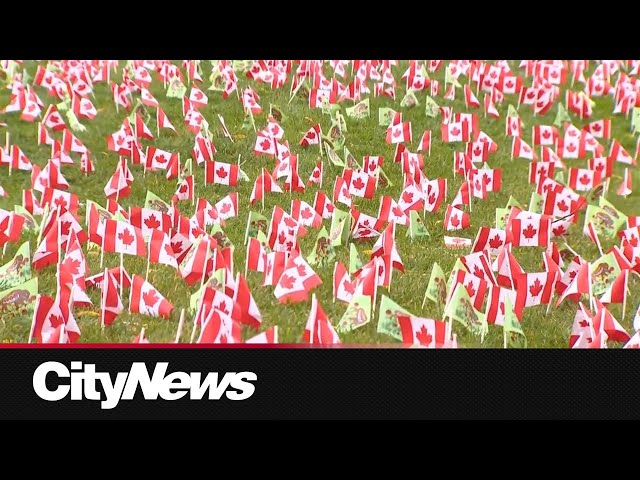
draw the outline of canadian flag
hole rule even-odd
[[[246,270],[261,272],[265,272],[265,266],[267,261],[266,242],[264,245],[258,240],[256,238],[250,237],[248,241],[246,260]]]
[[[504,230],[483,226],[479,230],[477,234],[472,248],[472,252],[477,252],[487,250],[493,255],[497,255],[499,250],[506,242],[506,231]]]
[[[485,94],[483,99],[483,103],[485,115],[489,115],[493,118],[498,119],[500,115],[495,105],[493,97],[501,94],[495,87],[492,91],[492,94]]]
[[[38,99],[33,90],[29,90],[29,94],[25,96],[25,105],[20,117],[21,120],[29,122],[34,122],[39,115],[41,114],[42,110],[38,103]]]
[[[11,169],[15,170],[32,171],[32,165],[30,161],[27,157],[17,145],[11,145],[9,155],[7,155],[3,152],[0,152],[0,164],[9,165]]]
[[[490,324],[503,325],[505,316],[505,302],[508,297],[512,305],[516,305],[517,295],[517,291],[498,286],[491,286],[489,298],[487,302],[486,315],[487,322]],[[521,317],[517,309],[515,312],[519,320]]]
[[[64,302],[60,295],[57,295],[55,301],[53,298],[43,295],[39,295],[34,311],[33,328],[33,337],[40,343],[73,343],[77,342],[80,336],[80,330],[69,308],[68,304]]]
[[[632,193],[632,186],[631,175],[628,168],[625,168],[622,182],[616,191],[617,195],[626,197]]]
[[[593,137],[598,138],[611,139],[611,119],[607,118],[592,122],[588,124],[583,127],[583,131],[589,132]]]
[[[375,193],[377,181],[377,178],[361,170],[345,169],[343,176],[344,180],[349,186],[349,193],[358,197],[372,199]]]
[[[327,345],[341,343],[339,337],[317,299],[314,293],[311,299],[311,309],[302,338],[302,342],[318,345]]]
[[[214,206],[215,209],[218,213],[218,218],[222,221],[232,218],[237,216],[239,210],[238,207],[238,192],[232,192],[217,202]]]
[[[543,145],[550,146],[555,145],[558,139],[558,131],[555,126],[541,125],[536,125],[532,127],[532,145]]]
[[[92,102],[87,98],[83,98],[78,95],[73,95],[72,106],[72,110],[78,118],[93,120],[96,116],[98,112]]]
[[[159,149],[154,146],[149,146],[146,155],[147,161],[145,165],[147,169],[155,170],[159,169],[163,170],[167,170],[172,163],[177,162],[178,158],[178,153],[173,153],[160,149]]]
[[[336,176],[333,192],[333,201],[342,203],[350,207],[352,203],[351,197],[349,193],[349,183],[341,176]]]
[[[209,184],[211,183],[232,186],[237,186],[239,175],[239,168],[237,164],[232,164],[214,161],[207,161],[205,164],[205,184]]]
[[[389,196],[383,196],[380,201],[380,205],[378,213],[378,217],[380,221],[390,222],[392,221],[397,224],[405,226],[409,226],[409,217],[393,198]]]
[[[206,95],[198,88],[194,85],[191,89],[189,98],[194,108],[198,109],[203,108],[208,104],[208,99]]]
[[[143,87],[142,89],[141,87],[141,100],[143,105],[154,108],[159,108],[159,104],[158,102],[148,89]]]
[[[264,268],[262,286],[267,286],[276,285],[286,266],[289,255],[290,255],[288,251],[279,251],[275,252],[270,252],[266,254],[266,262]]]
[[[105,234],[103,240],[103,248],[105,252],[116,253],[120,253],[144,257],[146,256],[147,252],[142,230],[126,222],[108,219],[105,222]]]
[[[352,281],[346,268],[342,262],[336,262],[334,266],[333,279],[333,298],[347,303],[351,302],[355,289],[355,281]]]
[[[513,246],[518,246],[522,247],[529,246],[541,246],[545,247],[549,244],[551,228],[550,229],[551,218],[545,215],[536,214],[529,212],[522,212],[517,216],[511,218],[507,227],[507,236],[511,239]]]
[[[324,164],[322,160],[318,161],[311,174],[307,182],[307,186],[313,185],[317,185],[322,186],[323,168]]]
[[[68,190],[69,185],[61,172],[59,164],[55,163],[50,160],[41,171],[37,165],[34,165],[32,172],[32,189],[41,193],[44,192],[44,188],[52,188],[62,190]]]
[[[380,234],[377,229],[381,227],[382,222],[378,219],[372,216],[362,212],[353,207],[349,210],[353,219],[352,224],[352,238],[356,239],[378,237]]]
[[[557,308],[563,300],[571,295],[588,294],[591,298],[591,287],[592,283],[591,268],[591,264],[585,261],[578,266],[574,266],[573,270],[567,269],[562,279],[563,286],[566,285],[565,277],[571,278],[573,273],[573,279],[560,294],[556,304]]]
[[[195,193],[194,188],[194,175],[190,175],[183,178],[178,187],[172,199],[173,202],[181,201],[190,200],[194,201],[194,197]]]
[[[402,272],[404,272],[404,266],[397,249],[395,242],[395,224],[391,221],[386,227],[372,248],[371,254],[371,258],[379,256],[389,255],[392,267]]]
[[[101,323],[105,325],[112,325],[116,317],[125,309],[118,291],[119,286],[112,272],[106,269],[105,270],[102,276],[101,297]]]
[[[505,94],[517,94],[521,91],[522,87],[522,77],[512,75],[508,74],[504,74],[500,76],[499,81],[497,85],[500,90]]]
[[[588,118],[592,115],[591,101],[589,97],[583,92],[576,92],[568,90],[566,92],[566,105],[568,110],[576,114],[581,118]]]
[[[586,153],[585,146],[585,137],[574,125],[569,124],[566,126],[564,138],[558,145],[558,154],[563,158],[575,159],[584,157]]]
[[[412,133],[411,122],[399,122],[397,123],[393,123],[388,127],[386,135],[386,143],[390,144],[407,143],[412,143]]]
[[[402,343],[406,345],[414,345],[426,348],[443,348],[447,343],[447,339],[448,327],[446,322],[441,321],[428,318],[417,317],[408,315],[398,314],[397,319],[400,329],[402,337]]]
[[[175,134],[176,130],[163,110],[158,105],[156,112],[157,127],[158,133],[161,128],[171,129]]]
[[[457,285],[462,285],[466,290],[475,309],[480,309],[483,305],[487,290],[488,290],[490,283],[478,276],[461,269],[451,273],[452,275],[453,283],[449,295],[449,299],[452,297]]]
[[[425,179],[421,184],[421,188],[424,193],[425,198],[424,207],[424,212],[435,213],[446,198],[447,192],[447,182],[446,178],[439,178],[432,180]]]
[[[62,142],[63,151],[67,152],[86,153],[87,149],[78,138],[74,136],[72,132],[68,129],[66,127],[63,131]]]
[[[469,272],[478,277],[492,284],[498,284],[491,269],[491,263],[487,251],[481,250],[483,251],[473,252],[464,256],[460,257],[460,261]]]
[[[610,150],[609,155],[614,161],[634,166],[638,165],[635,159],[631,157],[617,139],[613,139]]]
[[[178,270],[178,264],[175,255],[171,246],[171,240],[168,234],[156,229],[151,231],[151,235],[149,245],[149,262],[161,264],[170,266]]]
[[[322,227],[322,217],[319,213],[315,211],[313,207],[303,200],[293,199],[291,205],[291,215],[298,223],[307,227],[318,228]]]
[[[537,184],[545,177],[552,177],[554,173],[555,168],[555,164],[550,162],[542,162],[534,161],[529,164],[529,183],[533,184]]]
[[[150,235],[155,230],[159,230],[167,234],[169,233],[172,227],[172,218],[166,213],[152,209],[139,207],[130,207],[129,220],[133,226],[141,229],[143,235]]]
[[[132,278],[132,283],[130,293],[130,299],[129,308],[130,312],[143,314],[155,317],[159,317],[168,318],[174,306],[160,294],[155,287],[143,278],[134,274]]]
[[[397,203],[400,209],[405,213],[411,210],[415,210],[418,211],[424,208],[424,195],[419,186],[414,183],[409,183],[403,190],[398,199]]]
[[[630,340],[630,336],[609,311],[596,297],[594,301],[596,309],[596,313],[593,320],[594,328],[597,330],[604,330],[610,340],[622,343],[626,343]]]
[[[514,137],[520,137],[522,133],[522,122],[520,118],[521,117],[511,116],[506,118],[506,131],[504,135]]]
[[[277,251],[285,250],[290,251],[296,243],[298,236],[303,237],[306,233],[306,229],[299,224],[296,220],[279,206],[275,206],[272,215],[268,233],[268,241],[269,247]]]
[[[278,326],[273,326],[266,330],[246,340],[245,343],[250,344],[278,344]]]
[[[277,156],[276,140],[270,136],[266,136],[261,132],[258,131],[254,148],[254,152],[256,156],[261,154],[273,156]]]
[[[431,141],[432,137],[431,130],[425,130],[420,140],[418,145],[417,152],[426,152],[428,156],[430,156],[431,148]]]
[[[322,281],[299,253],[295,252],[290,255],[277,283],[275,287],[274,294],[280,303],[285,303],[288,301],[295,303],[306,300],[308,296],[308,292],[320,285]]]
[[[588,191],[594,188],[602,182],[601,172],[592,170],[572,167],[568,172],[569,173],[568,186],[577,191]]]
[[[479,181],[484,186],[481,188],[486,188],[486,192],[499,192],[501,188],[502,169],[481,168],[472,170],[469,172],[470,180],[474,185],[474,189],[478,190],[482,189],[474,184]]]
[[[325,193],[321,191],[316,192],[314,200],[314,209],[323,219],[327,219],[332,218],[335,207],[331,200],[327,197]]]
[[[554,290],[555,283],[557,279],[557,272],[546,272],[526,273],[522,273],[514,277],[516,285],[517,297],[515,307],[516,312],[520,312],[526,307],[534,306],[543,304],[548,305]]]
[[[537,156],[531,147],[527,144],[519,137],[514,137],[512,144],[511,154],[511,158],[520,158],[530,160],[537,160]]]
[[[320,144],[321,138],[321,129],[319,124],[316,124],[308,130],[302,138],[299,143],[299,145],[305,148],[311,145],[315,145]]]
[[[236,287],[233,298],[233,302],[240,308],[240,322],[248,325],[253,328],[258,329],[262,322],[262,316],[251,293],[246,280],[239,272],[236,277]]]
[[[476,96],[473,93],[469,85],[470,84],[465,84],[464,87],[464,96],[466,108],[478,108],[480,107],[480,103]]]
[[[69,211],[72,215],[77,216],[77,212],[79,203],[79,199],[77,195],[69,192],[49,188],[45,188],[41,198],[41,204],[43,207],[47,205],[52,209],[60,208],[62,212]]]
[[[444,227],[446,231],[452,231],[465,229],[470,226],[470,219],[469,214],[452,205],[448,205],[445,214],[444,223]]]
[[[471,139],[470,133],[467,122],[453,122],[445,124],[443,123],[441,127],[442,142],[446,143],[459,142],[469,142]]]

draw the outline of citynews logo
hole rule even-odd
[[[167,374],[168,362],[157,362],[151,376],[144,362],[133,362],[128,372],[118,372],[113,380],[110,372],[97,372],[94,364],[84,364],[79,361],[72,361],[70,367],[56,361],[49,361],[38,366],[33,375],[33,387],[36,394],[45,401],[61,401],[70,394],[71,400],[92,400],[101,402],[101,409],[114,409],[121,400],[133,400],[139,386],[146,401],[160,398],[167,401],[174,401],[189,395],[189,400],[202,400],[208,391],[208,400],[219,400],[224,394],[230,401],[246,400],[254,394],[256,388],[251,382],[257,381],[257,375],[252,372],[227,372],[223,374],[216,372],[210,372],[202,379],[202,372],[174,372]],[[97,384],[101,385],[102,393],[96,389]],[[49,385],[46,384],[49,375]]]

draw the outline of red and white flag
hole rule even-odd
[[[101,310],[101,323],[105,325],[111,325],[119,314],[124,311],[124,306],[119,294],[119,285],[111,271],[105,269],[105,270],[102,276],[101,297],[101,302],[100,306]]]
[[[341,343],[336,331],[332,325],[317,299],[316,295],[313,293],[311,308],[303,336],[302,342],[312,344],[337,344]]]
[[[280,303],[284,303],[288,302],[297,303],[307,299],[309,291],[320,285],[323,282],[298,252],[290,255],[277,283],[274,290],[274,294]]]
[[[132,278],[132,283],[130,293],[129,308],[130,312],[143,314],[155,317],[159,317],[168,318],[173,310],[173,305],[160,294],[155,287],[143,278],[134,274]]]

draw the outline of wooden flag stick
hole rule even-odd
[[[184,307],[181,311],[179,322],[176,335],[174,342],[175,343],[179,343],[179,342],[182,332],[185,320],[185,310]]]
[[[146,268],[145,281],[149,280],[148,279],[150,263],[151,246],[151,242],[149,242],[148,250],[147,255],[147,263]]]
[[[107,289],[107,269],[105,268],[104,270],[102,286],[101,299],[101,313],[100,315],[102,332],[104,333],[105,321],[105,309]]]
[[[120,256],[120,273],[119,271],[120,277],[120,283],[119,287],[120,293],[120,297],[122,297],[123,293],[124,268],[123,259],[123,254],[121,251]]]
[[[103,232],[101,239],[101,243],[100,264],[100,268],[103,268],[104,260],[104,244],[105,240],[106,232]]]

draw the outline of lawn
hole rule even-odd
[[[442,143],[440,131],[442,117],[430,118],[425,113],[426,90],[415,93],[420,105],[401,108],[400,103],[406,92],[406,82],[400,79],[409,62],[403,61],[391,69],[397,82],[395,99],[370,93],[370,117],[357,120],[346,115],[345,108],[354,104],[350,100],[340,104],[347,126],[345,145],[360,163],[364,155],[381,155],[385,159],[384,170],[393,185],[384,188],[379,185],[372,200],[352,197],[359,210],[377,217],[380,197],[387,194],[397,199],[403,188],[401,166],[393,161],[395,146],[385,143],[386,128],[378,123],[378,108],[389,107],[402,112],[403,121],[411,121],[413,140],[406,148],[415,152],[423,132],[431,129],[433,136],[430,156],[425,155],[424,172],[429,179],[447,178],[447,199],[435,214],[426,213],[424,219],[431,236],[412,240],[405,236],[406,227],[396,227],[396,244],[405,268],[404,274],[394,270],[391,289],[378,288],[378,302],[383,293],[416,316],[442,319],[442,309],[428,300],[422,308],[422,301],[434,261],[449,275],[458,256],[471,251],[444,248],[444,234],[473,239],[481,226],[494,226],[496,207],[505,207],[511,195],[526,207],[535,186],[528,183],[528,160],[510,158],[512,138],[505,136],[505,118],[509,104],[517,108],[517,95],[507,95],[498,108],[500,119],[484,117],[482,109],[467,109],[461,87],[453,101],[443,100],[444,67],[428,75],[442,84],[439,95],[433,98],[440,106],[452,106],[454,112],[477,112],[481,129],[497,143],[500,149],[487,160],[490,167],[502,169],[502,191],[488,194],[487,201],[473,199],[470,228],[456,232],[445,232],[443,225],[444,211],[464,179],[452,173],[453,154],[464,149],[463,143]],[[243,108],[235,93],[225,100],[221,92],[208,90],[211,61],[201,62],[203,84],[198,87],[208,95],[208,105],[200,110],[210,125],[218,161],[234,163],[239,158],[249,179],[235,187],[204,185],[204,168],[194,165],[196,196],[208,199],[212,204],[233,191],[239,194],[239,215],[227,221],[224,230],[235,247],[234,256],[235,270],[244,273],[245,255],[244,236],[249,211],[261,211],[262,204],[248,205],[253,182],[263,167],[273,170],[274,158],[254,155],[255,131],[243,129]],[[181,310],[189,306],[189,297],[200,285],[188,286],[171,266],[151,264],[148,280],[175,306],[169,320],[129,313],[127,295],[123,298],[125,310],[110,327],[101,328],[99,316],[100,295],[97,289],[86,290],[95,307],[74,309],[74,315],[82,331],[80,342],[131,342],[144,326],[146,336],[153,342],[173,342]],[[105,205],[104,187],[118,164],[118,154],[107,150],[106,136],[118,130],[128,112],[116,109],[108,83],[95,83],[92,100],[99,112],[93,121],[81,120],[87,131],[74,133],[89,149],[97,171],[85,177],[80,171],[78,154],[71,154],[77,164],[61,168],[72,192],[79,195],[82,203],[89,199]],[[332,121],[320,108],[310,109],[306,98],[298,94],[290,101],[290,77],[283,88],[273,89],[269,84],[254,82],[238,71],[240,93],[249,84],[259,95],[263,112],[254,116],[258,131],[266,126],[270,103],[279,107],[286,117],[280,124],[293,152],[298,153],[300,177],[306,182],[319,158],[317,145],[304,149],[297,144],[310,127],[318,122],[326,133]],[[262,274],[249,272],[246,279],[263,317],[262,330],[277,324],[281,343],[300,343],[312,301],[283,305],[278,302],[271,287],[261,287]],[[547,312],[547,305],[525,308],[522,325],[530,348],[567,347],[577,303],[566,301]],[[165,129],[157,136],[153,108],[147,124],[156,138],[154,142],[142,140],[143,146],[151,145],[180,154],[183,160],[189,158],[195,139],[182,120],[182,100],[168,97],[155,71],[151,73],[153,80],[149,88],[175,127],[177,134]],[[12,144],[18,145],[32,162],[43,168],[50,156],[50,146],[37,144],[37,124],[21,121],[19,112],[0,114]],[[131,195],[119,201],[122,207],[143,206],[148,189],[168,202],[177,189],[175,180],[167,181],[163,172],[146,172],[130,164],[134,177]],[[584,120],[570,113],[573,124],[580,129],[588,122],[604,118],[612,118],[612,138],[618,139],[629,153],[635,153],[636,137],[630,130],[631,118],[612,114],[614,104],[611,96],[597,97],[592,117]],[[324,282],[314,292],[333,325],[337,324],[348,306],[332,298],[333,264],[314,268]],[[0,198],[0,208],[9,210],[21,202],[22,190],[31,187],[29,172],[13,171],[10,177],[7,166],[1,166],[0,185],[8,192],[8,198]],[[395,345],[400,342],[376,331],[378,307],[372,321],[359,329],[339,334],[343,344]],[[640,215],[640,195],[635,191],[625,199],[614,194],[626,165],[616,164],[607,199],[628,216]],[[454,321],[459,346],[495,348],[503,345],[502,327],[491,325],[483,342]],[[554,121],[559,102],[563,102],[569,81],[561,87],[560,98],[546,115],[534,117],[530,107],[523,106],[517,110],[523,122],[523,139],[531,145],[531,128],[538,124],[550,125]],[[291,199],[303,199],[312,205],[317,187],[310,186],[302,193],[266,193],[263,215],[269,217],[276,204],[290,212]],[[582,232],[582,214],[580,223],[571,227],[564,240],[586,260],[592,261],[599,257],[596,247]],[[610,311],[632,335],[632,319],[638,304],[640,282],[635,274],[630,277],[627,310],[623,320],[620,305],[610,305]],[[26,342],[32,317],[27,315],[20,321],[0,321],[0,342]],[[541,271],[541,248],[514,248],[515,256],[526,271]],[[56,284],[54,265],[36,272],[40,293],[55,296]],[[343,172],[324,158],[323,190],[331,197],[335,177]],[[145,275],[146,259],[124,255],[124,264],[129,274]],[[29,239],[32,254],[36,250],[37,235],[24,233],[20,242],[8,244],[2,263],[11,259],[22,242]],[[91,275],[100,272],[100,253],[83,248]],[[314,246],[318,230],[312,229],[300,242],[301,252],[307,256]],[[367,259],[374,240],[355,241],[361,257]],[[349,264],[349,247],[336,248],[336,260]],[[60,102],[36,85],[35,91],[45,104]],[[120,255],[105,253],[104,264],[111,268],[119,264]],[[185,201],[179,203],[179,210],[190,218],[196,208]],[[234,140],[225,138],[217,116],[221,113]],[[189,315],[180,341],[187,342],[191,335],[191,315]],[[9,104],[10,89],[0,90],[0,107]],[[22,64],[33,80],[38,62]],[[604,251],[619,242],[617,238],[601,239]],[[586,160],[565,160],[567,166],[586,166]],[[120,82],[124,61],[110,79]],[[511,61],[511,71],[524,76],[517,61]],[[259,332],[243,326],[243,339]],[[632,167],[634,187],[640,184],[637,169]],[[601,140],[606,153],[612,140]],[[327,62],[325,72],[329,79],[332,72]],[[591,61],[587,77],[597,65]],[[84,222],[85,208],[81,206],[79,213]],[[348,68],[345,84],[352,79]],[[525,83],[530,86],[531,78],[524,77]],[[461,76],[462,85],[469,80]]]

